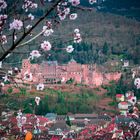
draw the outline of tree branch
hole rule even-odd
[[[18,44],[19,46],[19,44],[27,35],[31,33],[31,32],[39,23],[45,19],[45,17],[46,17],[55,9],[59,2],[60,4],[60,2],[64,0],[58,0],[48,11],[48,12],[37,21],[26,33],[21,36],[21,37],[16,43],[12,44],[12,46],[0,57],[0,61],[4,60],[7,55],[15,49]]]

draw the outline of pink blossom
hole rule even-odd
[[[42,43],[41,44],[41,48],[45,51],[49,51],[52,47],[50,43],[51,42],[45,41]]]
[[[80,4],[80,0],[68,0],[71,2],[72,6],[76,6]]]
[[[74,33],[79,33],[81,31],[78,29],[74,29]]]
[[[28,16],[29,19],[34,20],[34,16],[30,13]]]
[[[4,82],[10,81],[7,75],[3,76],[5,77],[1,77],[4,79]]]
[[[31,8],[35,8],[34,9],[38,7],[38,4],[34,3],[31,5]]]
[[[70,20],[75,20],[77,17],[77,13],[72,13],[74,14],[70,14],[70,17],[69,15]]]
[[[24,124],[26,123],[27,119],[24,115],[22,118],[21,116],[21,123]]]
[[[6,44],[7,43],[7,39],[6,35],[2,35],[1,38],[1,40],[2,44]]]
[[[92,4],[97,3],[97,0],[89,0],[89,3]]]
[[[13,29],[15,29],[20,30],[23,25],[23,22],[21,20],[15,19],[14,20],[11,24],[10,22],[10,30]]]
[[[25,12],[27,12],[29,8],[34,9],[38,7],[38,4],[31,2],[33,1],[28,0],[24,0],[24,6],[23,4],[22,9],[25,9]]]
[[[33,75],[32,77],[32,73],[29,73],[27,70],[24,74],[24,78],[23,79],[27,81],[32,81]]]
[[[40,102],[40,97],[35,97],[35,101],[38,106]]]
[[[29,54],[31,55],[31,59],[37,58],[41,56],[41,55],[38,50],[34,50]]]
[[[74,43],[80,43],[82,40],[80,33],[76,33],[74,36]]]
[[[66,6],[67,6],[68,3],[66,2],[62,2],[61,5]]]
[[[66,17],[66,16],[65,12],[60,12],[58,15],[60,19],[60,20],[64,20]]]
[[[8,75],[12,75],[13,73],[13,71],[12,70],[8,70]]]
[[[0,12],[3,8],[4,10],[7,6],[7,2],[6,4],[5,0],[0,0]]]
[[[7,19],[7,15],[0,15],[0,21],[5,20]]]
[[[0,84],[1,87],[4,87],[5,84],[2,82]]]
[[[2,68],[2,61],[0,61],[0,68]]]
[[[68,53],[72,53],[74,49],[72,45],[68,45],[70,46],[67,46],[66,50]]]
[[[140,78],[136,78],[134,81],[134,84],[137,88],[138,90],[140,87]]]
[[[33,25],[28,25],[27,24],[26,29],[30,29],[32,26]]]
[[[64,11],[64,12],[67,16],[70,12],[70,8],[65,8]]]
[[[53,29],[49,28],[47,27],[49,26],[43,26],[43,35],[45,36],[49,36],[54,32]]]
[[[65,82],[65,77],[62,77],[61,82]]]
[[[44,84],[40,83],[38,84],[36,89],[39,91],[39,90],[42,91],[44,90]]]

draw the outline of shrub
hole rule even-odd
[[[74,83],[74,79],[70,78],[70,79],[66,81],[66,84],[70,84]]]
[[[12,93],[13,92],[13,88],[11,87],[7,89],[8,94],[9,93]]]
[[[20,94],[25,95],[27,94],[26,88],[20,88]]]

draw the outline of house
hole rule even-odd
[[[128,67],[129,65],[129,61],[128,60],[124,60],[123,65],[123,67]]]
[[[119,102],[124,101],[124,95],[122,94],[116,94],[116,101]]]
[[[119,103],[118,106],[119,109],[121,114],[124,115],[126,115],[128,110],[129,104],[128,102],[124,101],[123,101]]]
[[[136,96],[128,96],[127,100],[130,104],[134,106],[136,104],[137,100]]]

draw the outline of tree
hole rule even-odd
[[[71,123],[70,118],[68,115],[66,118],[66,124],[71,127]]]
[[[103,53],[103,54],[107,55],[109,50],[109,47],[106,41],[103,46],[103,51],[102,49]]]

